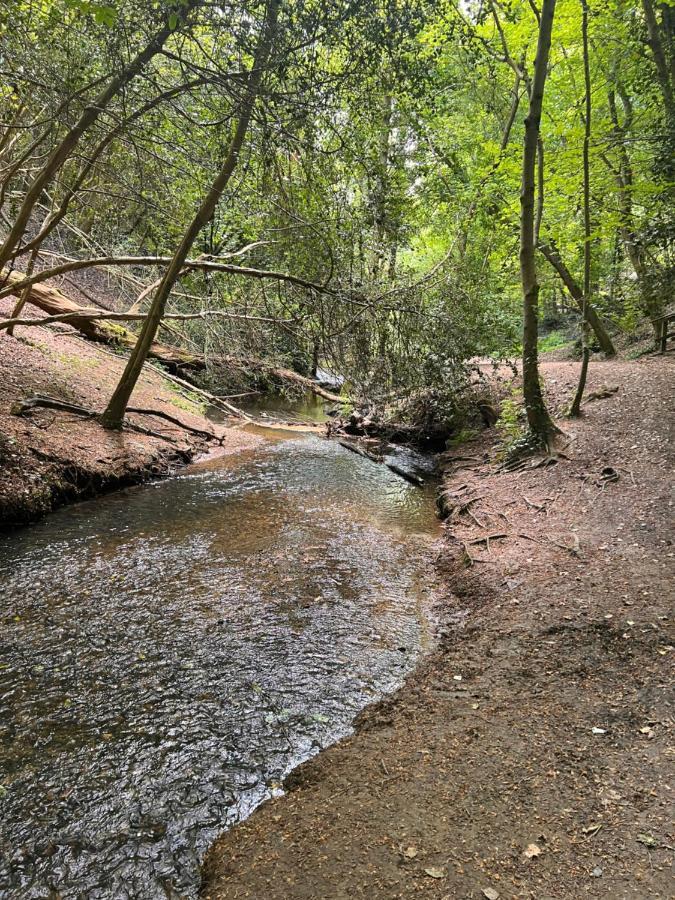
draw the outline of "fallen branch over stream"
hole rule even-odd
[[[419,476],[400,467],[394,463],[388,462],[354,443],[342,439],[338,439],[338,443],[344,448],[363,457],[376,464],[384,464],[390,471],[412,484],[418,487],[424,487],[425,483],[424,479]]]

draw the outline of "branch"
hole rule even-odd
[[[171,257],[118,257],[106,256],[83,260],[74,260],[22,279],[7,286],[0,290],[0,298],[60,275],[70,272],[89,268],[107,266],[155,266],[168,265],[171,261]],[[269,270],[263,270],[206,260],[185,260],[185,268],[214,271],[259,279],[267,279],[283,281],[324,294],[335,295],[336,291],[330,288],[297,276]],[[10,275],[4,270],[1,277],[5,278]]]
[[[111,312],[88,308],[82,308],[75,311],[39,318],[12,318],[0,321],[0,331],[18,326],[42,326],[60,322],[67,323],[74,320],[83,321],[109,320],[124,321],[141,321],[147,317],[147,313]],[[219,310],[206,310],[199,313],[166,313],[163,318],[183,321],[193,319],[204,319],[208,317],[219,317],[232,319],[271,323],[285,326],[296,323],[291,321],[274,318],[231,313]]]
[[[99,414],[93,410],[48,396],[42,395],[36,395],[30,398],[16,403],[12,409],[12,414],[22,416],[34,408],[38,407],[61,411],[92,419],[98,418]],[[185,423],[176,417],[163,411],[149,408],[128,407],[127,412],[142,415],[149,415],[161,418],[189,433],[194,434],[207,440],[217,440],[222,444],[223,437],[219,439],[215,433],[194,427]],[[167,440],[166,436],[149,430],[125,420],[124,425],[134,430]]]

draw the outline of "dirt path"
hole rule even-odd
[[[39,392],[98,411],[103,409],[121,374],[125,359],[77,336],[69,327],[16,327],[14,338],[0,331],[0,528],[34,519],[61,504],[94,495],[102,491],[157,475],[205,450],[207,443],[155,416],[130,416],[138,424],[165,435],[164,439],[126,431],[120,433],[103,430],[98,424],[67,413],[38,408],[28,416],[12,415],[12,405]],[[213,431],[214,425],[204,418],[200,406],[156,372],[147,369],[132,396],[133,405],[162,411],[195,428]],[[225,429],[222,452],[234,452],[253,445],[261,439],[234,427]],[[0,301],[0,316],[9,316],[13,298]]]
[[[489,434],[455,454],[479,458],[457,462],[446,486],[462,501],[480,497],[450,523],[440,561],[450,583],[441,648],[395,697],[363,714],[358,734],[313,759],[289,778],[289,795],[266,805],[215,844],[204,867],[203,897],[290,900],[433,898],[665,898],[674,896],[671,878],[675,843],[668,780],[672,772],[672,618],[674,559],[672,511],[673,360],[652,359],[592,365],[589,391],[608,385],[619,391],[587,404],[584,420],[562,423],[569,438],[568,460],[545,469],[498,475],[482,454],[494,455]],[[549,396],[559,407],[576,379],[576,364],[551,362],[544,367]],[[469,543],[487,534],[506,534],[487,543]],[[464,544],[475,561],[467,567]]]

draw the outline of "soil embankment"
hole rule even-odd
[[[208,447],[208,442],[154,415],[129,415],[130,420],[162,437],[129,431],[109,432],[95,422],[61,411],[36,409],[21,417],[11,413],[16,404],[36,394],[46,395],[94,410],[103,409],[121,373],[126,359],[80,337],[69,326],[52,327],[16,327],[14,337],[0,333],[0,527],[30,521],[59,505],[167,472],[172,466],[188,461]],[[216,427],[203,416],[200,405],[151,368],[145,370],[132,399],[134,405],[167,413],[195,429],[215,431],[222,440],[222,452],[234,452],[253,445],[260,439],[235,427]],[[12,305],[10,300],[0,301],[0,314],[8,316]]]
[[[674,855],[668,750],[672,745],[673,579],[672,484],[673,360],[653,359],[592,364],[584,419],[561,422],[567,437],[566,458],[549,467],[498,473],[490,431],[457,451],[446,480],[449,505],[454,506],[439,564],[448,577],[446,620],[440,648],[397,695],[365,712],[355,735],[308,762],[288,778],[288,795],[265,806],[218,841],[206,859],[202,896],[206,898],[273,900],[437,898],[664,898],[672,895],[671,869]],[[578,365],[561,362],[543,365],[549,401],[560,414],[575,384]]]

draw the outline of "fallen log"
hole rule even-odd
[[[364,449],[353,443],[345,440],[337,440],[338,444],[344,448],[375,463],[380,464],[381,460],[376,457],[375,455],[370,453]]]
[[[136,344],[136,335],[128,330],[105,319],[91,318],[82,307],[72,301],[58,289],[44,284],[35,284],[31,286],[27,302],[39,308],[49,316],[67,317],[68,324],[92,341],[131,349]],[[179,369],[203,369],[205,364],[202,358],[178,349],[154,342],[151,347],[149,355],[165,364],[173,371]],[[23,273],[17,272],[8,273],[4,272],[1,279],[9,285],[15,285],[17,292],[21,291],[17,284],[24,278]],[[41,321],[37,320],[31,324],[40,325]]]
[[[99,343],[132,349],[138,336],[110,320],[123,315],[104,311],[92,312],[76,304],[58,289],[41,283],[31,285],[28,302],[45,312],[50,320],[66,322],[88,339]],[[272,365],[257,359],[223,356],[211,358],[211,362],[228,366],[238,366],[261,371],[283,381],[295,383],[331,402],[344,403],[349,399],[324,389],[312,379],[288,369]],[[158,360],[173,373],[205,370],[206,362],[202,355],[191,353],[153,341],[148,357]],[[1,275],[7,285],[13,285],[20,292],[19,282],[23,280],[23,272],[5,273]],[[41,320],[23,320],[22,324],[38,326],[43,324]],[[10,320],[6,320],[1,326],[8,327]]]
[[[402,468],[393,463],[387,462],[385,464],[389,469],[400,477],[412,484],[418,487],[424,487],[425,482],[421,477]]]

